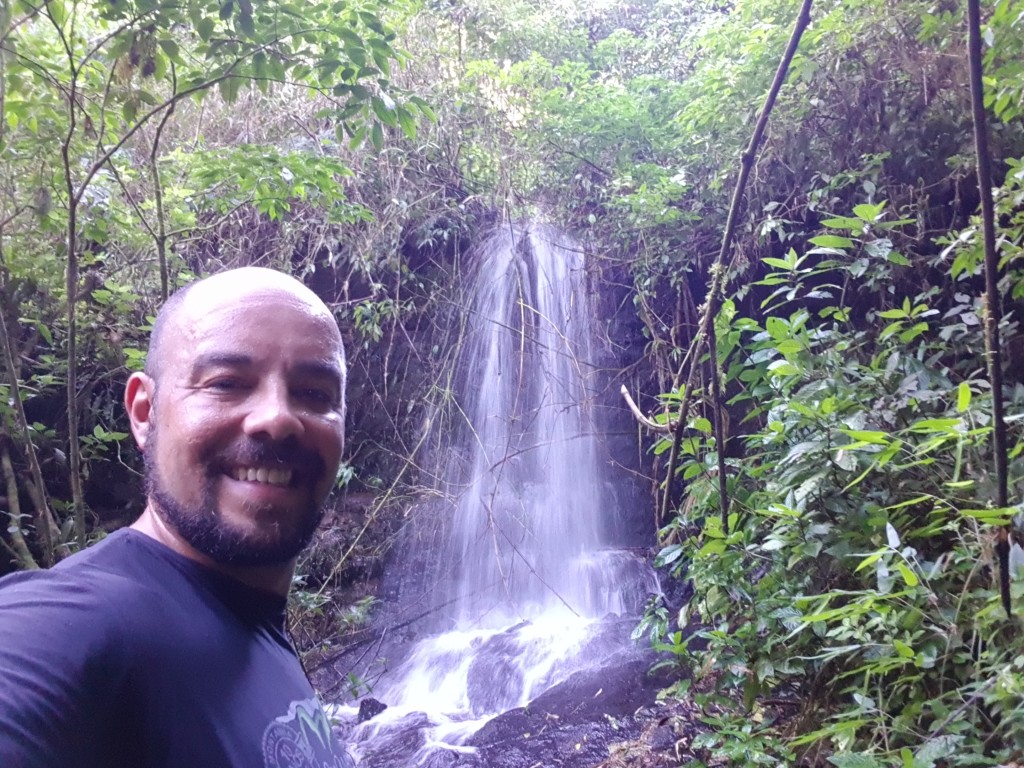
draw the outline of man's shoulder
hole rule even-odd
[[[96,543],[59,562],[52,570],[56,572],[65,571],[81,571],[93,569],[110,573],[119,573],[132,570],[139,565],[139,559],[136,554],[139,549],[144,548],[143,541],[144,535],[130,528],[121,528],[107,535]]]
[[[141,546],[137,533],[122,529],[111,534],[100,542],[62,561],[50,569],[18,572],[0,579],[0,609],[23,608],[47,611],[62,610],[87,610],[97,619],[108,613],[119,613],[135,604],[145,605],[153,599],[157,579],[152,578],[153,558]]]

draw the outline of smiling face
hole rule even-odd
[[[162,331],[154,377],[133,374],[126,397],[136,437],[146,458],[148,507],[194,549],[217,564],[235,566],[272,566],[291,562],[308,542],[322,516],[322,506],[334,482],[344,441],[344,352],[337,327],[327,308],[297,282],[269,270],[244,269],[218,275],[191,288]]]

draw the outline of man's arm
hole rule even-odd
[[[6,768],[70,768],[100,764],[102,741],[108,730],[114,703],[111,699],[120,682],[117,669],[124,660],[109,618],[117,607],[103,604],[103,596],[86,580],[71,574],[48,571],[15,574],[0,581],[0,763]]]

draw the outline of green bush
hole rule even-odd
[[[992,508],[990,395],[984,374],[982,307],[963,288],[948,297],[932,287],[905,298],[886,296],[883,288],[913,268],[885,236],[907,222],[887,222],[883,205],[859,205],[851,215],[828,218],[803,255],[763,259],[771,271],[753,288],[768,291],[757,320],[740,315],[736,301],[726,301],[717,319],[718,353],[733,409],[746,408],[742,457],[727,460],[731,511],[726,529],[720,518],[714,439],[696,422],[691,448],[678,470],[689,481],[687,502],[664,531],[660,562],[691,580],[696,594],[678,617],[680,628],[697,621],[707,650],[691,652],[687,640],[661,644],[712,679],[718,692],[731,692],[733,716],[759,708],[759,696],[782,690],[803,705],[782,731],[718,733],[712,745],[715,756],[736,762],[788,762],[788,750],[827,756],[838,766],[1000,765],[1019,755],[1024,743],[1024,656],[1018,641],[1019,619],[1007,619],[999,600],[991,549],[995,527],[1009,525],[1018,508]],[[1011,416],[1011,495],[1019,496],[1022,476],[1020,416]],[[1005,393],[1011,414],[1021,414],[1024,390],[1019,386]],[[758,758],[736,759],[737,742],[758,752]],[[1014,576],[1013,596],[1019,608],[1024,579]]]

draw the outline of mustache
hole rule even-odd
[[[272,467],[288,468],[302,476],[316,478],[322,476],[326,468],[322,457],[316,452],[304,446],[295,437],[291,436],[282,440],[268,441],[258,441],[245,437],[217,454],[213,463],[222,465],[226,467],[258,465]]]

